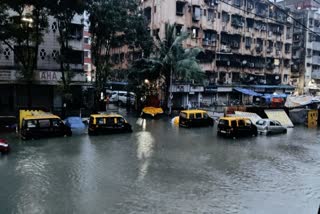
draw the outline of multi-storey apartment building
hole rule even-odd
[[[314,1],[301,1],[287,0],[280,3],[294,11],[293,15],[294,19],[292,57],[293,61],[292,72],[292,77],[294,81],[296,81],[300,93],[304,93],[319,94],[320,92],[320,15],[318,11],[320,4]]]
[[[287,11],[264,0],[227,0],[223,1],[213,0],[145,0],[141,3],[153,35],[163,38],[165,33],[165,23],[175,24],[177,35],[182,31],[188,31],[192,36],[183,44],[187,47],[201,47],[204,51],[198,56],[202,69],[208,76],[207,86],[195,86],[187,84],[176,84],[173,88],[173,92],[177,94],[187,94],[179,101],[182,106],[189,102],[199,102],[207,98],[218,103],[225,103],[240,96],[232,92],[235,87],[244,86],[263,93],[284,92],[292,91],[294,87],[291,86],[292,26],[292,19],[287,15]]]
[[[48,28],[44,34],[43,41],[39,47],[37,66],[34,76],[31,90],[32,96],[32,105],[37,107],[60,108],[62,105],[61,95],[57,89],[57,86],[61,84],[61,78],[62,74],[60,70],[60,63],[58,59],[60,52],[60,46],[58,42],[59,36],[57,22],[54,18],[49,17],[48,22]],[[9,47],[4,44],[0,44],[1,48],[0,55],[0,112],[8,112],[13,111],[21,107],[26,107],[28,102],[26,84],[21,78],[15,58],[14,53]],[[68,53],[66,59],[74,73],[72,85],[78,85],[81,89],[81,85],[86,82],[86,77],[83,71],[84,67],[83,60],[83,31],[82,16],[75,16],[72,23],[71,29],[72,33],[69,39],[69,44],[72,48]]]

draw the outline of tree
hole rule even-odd
[[[75,0],[77,1],[64,0],[56,1],[52,0],[48,5],[50,15],[54,17],[57,22],[57,27],[59,35],[58,40],[60,47],[60,54],[58,60],[60,64],[60,68],[62,84],[63,100],[62,104],[72,99],[72,95],[70,92],[70,84],[74,75],[73,74],[70,64],[73,62],[69,59],[72,57],[72,48],[70,45],[70,39],[81,39],[83,30],[81,25],[81,29],[75,30],[76,27],[73,25],[73,21],[76,15],[83,15],[86,5],[86,0]],[[73,35],[76,30],[77,35]]]
[[[28,100],[28,107],[32,107],[31,86],[33,82],[34,72],[37,67],[37,59],[39,46],[42,41],[44,31],[48,25],[46,9],[47,0],[40,1],[34,0],[3,0],[0,6],[0,41],[10,49],[11,49],[14,54],[16,66],[20,72],[22,79],[27,82]]]
[[[109,73],[112,69],[111,56],[111,52],[114,48],[121,47],[126,47],[130,50],[138,50],[145,53],[145,55],[149,55],[152,47],[152,40],[148,31],[147,30],[147,26],[138,8],[138,1],[134,0],[93,0],[89,7],[89,11],[90,17],[89,16],[91,39],[92,37],[91,50],[93,63],[96,67],[96,79],[95,84],[96,92],[95,101],[97,105],[100,95],[104,90]]]
[[[164,85],[165,91],[166,96],[165,97],[166,106],[170,107],[171,105],[169,97],[170,97],[170,88],[172,84],[172,80],[178,81],[182,81],[186,82],[192,80],[196,82],[201,82],[204,76],[196,58],[201,51],[201,49],[197,48],[184,48],[182,43],[189,37],[189,34],[184,32],[177,36],[175,28],[176,29],[175,25],[165,24],[165,36],[162,40],[158,39],[158,46],[154,56],[150,58],[144,58],[136,61],[132,67],[132,71],[130,75],[130,79],[137,82],[141,82],[145,79],[149,79],[151,81],[159,81],[161,78]]]

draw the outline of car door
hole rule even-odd
[[[269,132],[273,133],[277,133],[277,128],[275,122],[276,121],[270,121],[269,124]]]
[[[241,135],[246,135],[248,134],[248,130],[245,124],[245,120],[241,119],[239,120],[238,121],[238,134]]]
[[[276,129],[277,134],[278,133],[282,133],[284,129],[283,128],[281,124],[279,123],[281,122],[275,121],[274,121]]]

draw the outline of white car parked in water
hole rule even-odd
[[[135,99],[135,94],[133,92],[129,92],[129,96],[127,92],[128,91],[113,91],[112,94],[111,92],[110,103],[116,103],[121,106],[127,105],[125,104],[128,102],[130,102],[131,105],[134,105]]]
[[[287,132],[287,128],[281,125],[281,124],[279,121],[267,119],[261,119],[257,121],[256,124],[258,132],[258,133],[263,134],[267,134],[265,135],[272,134],[281,133],[285,133]]]

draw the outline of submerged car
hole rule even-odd
[[[57,116],[47,112],[31,110],[20,110],[19,116],[20,118],[19,125],[20,135],[23,140],[53,137],[68,136],[72,136],[72,132],[70,127],[66,126],[62,120]]]
[[[217,128],[217,132],[219,136],[220,135],[231,137],[248,136],[257,136],[258,132],[257,133],[257,128],[252,122],[249,118],[233,117],[221,117],[219,121]]]
[[[85,132],[86,131],[86,127],[81,118],[82,117],[67,117],[65,120],[65,122],[66,126],[70,127],[73,133],[78,133],[80,134]]]
[[[285,133],[287,132],[287,128],[282,125],[281,124],[279,121],[268,119],[261,119],[256,122],[257,130],[258,128],[258,133],[263,134],[269,135],[270,134]]]
[[[105,134],[121,133],[126,132],[132,132],[132,128],[130,124],[120,115],[118,114],[92,114],[90,117],[88,131],[88,135]]]
[[[0,153],[9,153],[10,149],[10,147],[6,140],[4,139],[0,139]]]
[[[141,114],[141,117],[150,117],[154,118],[158,116],[163,115],[164,112],[162,108],[158,107],[144,107]]]
[[[209,117],[208,113],[206,111],[202,110],[183,110],[185,111],[181,111],[179,116],[174,119],[174,124],[179,124],[180,127],[184,127],[188,128],[193,127],[208,126],[212,126],[214,125],[214,121],[213,118]]]

